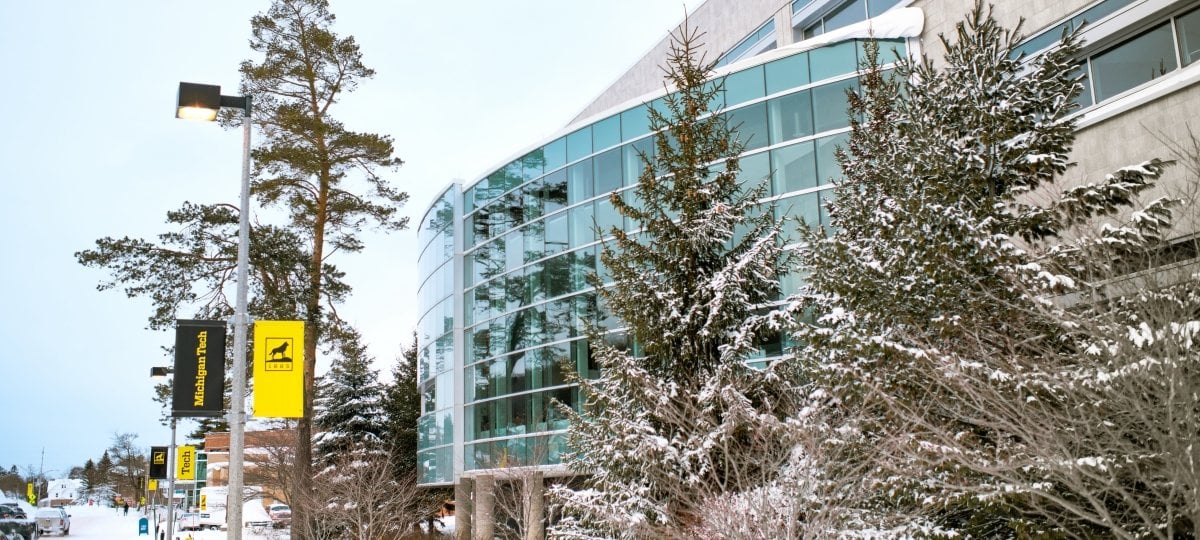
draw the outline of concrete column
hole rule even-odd
[[[781,47],[793,43],[792,13],[789,3],[775,13],[774,20],[774,24],[776,32],[776,39],[777,47]]]
[[[472,478],[460,477],[455,487],[455,540],[472,540],[472,516],[474,509],[473,498],[474,492],[474,482]]]
[[[494,540],[494,506],[495,478],[491,475],[481,475],[476,478],[475,484],[476,490],[474,514],[474,540]]]
[[[525,476],[523,489],[525,499],[524,504],[525,540],[545,540],[544,511],[543,472],[537,471]]]

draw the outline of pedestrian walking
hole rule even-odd
[[[128,502],[125,502],[123,506],[124,515],[127,516],[128,514],[129,509],[129,505]]]

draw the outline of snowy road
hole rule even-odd
[[[122,540],[149,539],[153,536],[138,535],[138,521],[142,516],[131,509],[128,517],[110,508],[81,506],[70,506],[66,508],[71,517],[70,535],[63,538],[72,539],[109,540]],[[248,529],[243,534],[244,540],[280,540],[288,537],[288,531],[267,531],[259,535]],[[192,540],[217,540],[226,538],[226,531],[204,531],[203,532],[179,533],[178,538],[187,539],[190,534]],[[150,532],[153,533],[153,523],[150,523]],[[41,538],[52,538],[50,535]]]

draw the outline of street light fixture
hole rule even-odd
[[[227,521],[230,540],[242,540],[243,463],[244,459],[244,402],[246,381],[247,327],[249,320],[247,312],[248,283],[249,209],[249,188],[251,129],[251,96],[222,96],[219,86],[180,82],[176,118],[215,121],[219,108],[234,108],[243,110],[243,150],[239,226],[239,242],[237,260],[237,286],[235,311],[232,322],[235,330],[232,375],[231,404],[228,420],[230,426],[229,469],[229,498],[227,504]]]
[[[168,454],[167,468],[168,482],[167,530],[169,535],[174,535],[174,511],[175,505],[174,498],[176,439],[176,418],[172,417],[170,422],[171,432],[171,439]],[[151,379],[165,379],[171,370],[167,367],[151,367]]]

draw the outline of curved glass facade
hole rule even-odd
[[[654,152],[645,103],[576,128],[486,175],[463,192],[452,188],[437,200],[421,224],[421,378],[426,398],[421,423],[422,484],[451,482],[451,463],[461,472],[500,467],[558,464],[565,449],[566,421],[555,404],[578,407],[579,389],[567,381],[569,372],[592,378],[598,373],[584,329],[584,320],[598,315],[607,343],[630,347],[618,321],[603,317],[605,310],[584,277],[593,272],[606,276],[598,257],[600,234],[611,226],[631,228],[608,202],[609,193],[620,192],[629,199],[642,168],[637,152]],[[821,203],[830,197],[831,180],[842,175],[833,152],[847,138],[846,90],[858,87],[856,70],[864,55],[864,41],[851,40],[786,55],[779,50],[771,59],[724,75],[724,91],[713,107],[729,117],[744,145],[741,176],[748,183],[766,182],[779,217],[800,217],[811,225],[828,223]],[[455,350],[454,304],[461,299],[461,350]],[[782,343],[764,343],[758,361],[782,354]],[[882,42],[881,48],[904,50],[904,40]],[[784,277],[785,293],[797,288],[797,276]],[[461,258],[456,256],[454,230],[461,231]],[[460,265],[461,289],[455,285],[454,265]],[[452,395],[461,390],[461,409],[456,408]],[[661,96],[648,104],[661,111]],[[461,447],[461,463],[450,448]],[[462,439],[455,444],[455,421]]]
[[[422,280],[418,294],[421,313],[418,324],[418,379],[422,397],[422,413],[418,426],[418,460],[421,483],[451,482],[453,474],[454,414],[454,324],[455,256],[457,249],[455,242],[455,208],[459,189],[456,184],[439,197],[422,220],[418,229],[418,244],[421,249],[418,259],[419,274]]]

